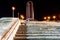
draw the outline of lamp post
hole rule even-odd
[[[56,16],[53,16],[54,21],[56,18]]]
[[[44,17],[44,21],[45,20],[48,18]]]
[[[12,7],[13,13],[12,11],[13,15],[13,19],[14,17],[14,13],[15,7]]]
[[[50,16],[46,17],[48,18],[48,21],[50,21]]]

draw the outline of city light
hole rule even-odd
[[[50,16],[46,17],[49,19],[50,19]]]
[[[48,18],[44,17],[44,21],[45,20]]]
[[[53,19],[56,19],[56,16],[53,16]]]
[[[20,15],[21,19],[24,19],[24,15]]]
[[[50,16],[48,16],[47,19],[47,21],[50,21]]]

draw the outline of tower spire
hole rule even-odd
[[[34,20],[34,13],[33,2],[32,1],[28,1],[26,5],[26,19],[31,18]]]

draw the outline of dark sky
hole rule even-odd
[[[58,14],[56,15],[60,14],[60,1],[56,0],[32,0],[32,1],[34,5],[34,7],[35,19],[40,20],[45,16],[55,15]],[[20,14],[24,14],[25,17],[26,11],[26,3],[30,0],[0,0],[0,17],[6,17],[7,16],[12,17],[12,11],[11,7],[14,6],[16,7],[15,13],[15,17],[17,17],[17,13],[19,12]]]

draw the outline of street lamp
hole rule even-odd
[[[56,18],[56,16],[53,16],[54,21]]]
[[[55,17],[57,16],[53,16],[53,19],[57,18]]]
[[[49,19],[47,20],[50,20],[50,16],[46,17]]]
[[[50,16],[48,16],[48,19],[50,19]]]
[[[48,18],[44,17],[44,21],[45,20]]]
[[[48,17],[44,17],[44,20],[48,19],[46,18]]]
[[[22,15],[19,16],[23,19],[24,19],[24,16]]]
[[[13,13],[12,11],[13,15],[13,19],[14,17],[14,13],[15,7],[12,7]]]

